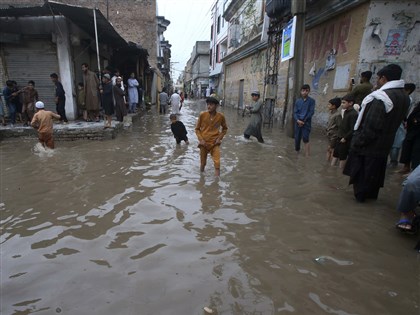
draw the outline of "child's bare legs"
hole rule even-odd
[[[339,163],[339,167],[340,169],[344,169],[346,162],[346,160],[340,160]]]
[[[83,118],[86,122],[88,119],[88,117],[87,110],[83,110]]]
[[[220,170],[221,169],[217,168],[215,170],[215,175],[216,177],[220,176]]]
[[[334,157],[332,157],[331,162],[331,166],[336,166],[337,164],[338,158]]]
[[[305,157],[309,157],[310,155],[310,146],[309,142],[305,143],[304,144]]]
[[[200,172],[204,172],[206,164],[207,156],[208,152],[204,147],[200,146]]]
[[[333,147],[329,146],[328,147],[326,156],[326,160],[329,162],[333,163],[334,158],[333,155],[334,150]]]

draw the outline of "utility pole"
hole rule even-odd
[[[292,16],[296,16],[296,31],[294,51],[294,57],[289,60],[289,78],[288,76],[290,93],[288,92],[286,120],[286,134],[291,137],[294,137],[294,120],[293,116],[294,110],[294,106],[296,99],[300,97],[300,89],[304,82],[304,48],[306,5],[306,0],[292,0],[291,7]]]

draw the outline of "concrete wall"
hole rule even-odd
[[[348,93],[351,80],[356,74],[356,68],[358,63],[360,47],[369,8],[369,3],[365,3],[312,28],[306,30],[305,34],[304,75],[304,82],[311,86],[311,91],[310,96],[316,100],[316,107],[314,119],[316,123],[325,124],[328,119],[328,112],[327,108],[328,100],[336,96],[343,96]],[[329,67],[329,60],[335,60],[335,66]]]
[[[225,67],[225,82],[224,91],[225,89],[224,103],[228,106],[237,107],[239,100],[239,93],[240,81],[244,79],[244,87],[243,96],[244,104],[249,105],[252,100],[250,94],[252,90],[259,90],[262,95],[264,88],[265,66],[266,62],[265,49],[264,51],[260,51],[248,57]]]
[[[359,65],[354,73],[355,77],[367,68],[375,73],[383,66],[390,63],[398,63],[403,69],[402,77],[408,83],[414,83],[417,87],[416,91],[412,94],[413,99],[420,101],[420,22],[420,3],[417,1],[400,1],[396,2],[388,1],[372,1],[370,5],[360,49]]]

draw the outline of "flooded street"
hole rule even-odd
[[[214,314],[420,314],[419,256],[413,249],[417,239],[398,234],[393,226],[398,217],[395,208],[400,190],[401,177],[389,171],[378,201],[359,204],[354,201],[352,189],[338,168],[329,167],[324,159],[327,140],[319,134],[312,137],[312,157],[307,158],[294,152],[292,139],[277,127],[262,130],[266,144],[245,140],[242,135],[248,121],[231,108],[224,109],[229,129],[221,148],[221,178],[215,178],[211,158],[203,175],[199,171],[199,153],[194,128],[199,112],[205,109],[204,102],[185,104],[180,117],[189,132],[190,144],[177,146],[170,130],[169,117],[150,112],[141,117],[132,128],[119,134],[114,141],[57,142],[55,151],[51,154],[37,151],[36,140],[9,140],[1,143],[1,314],[55,314],[148,315],[203,314],[206,306],[212,309]]]

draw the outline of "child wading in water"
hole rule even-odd
[[[341,99],[336,97],[330,100],[327,106],[330,112],[330,116],[328,122],[326,130],[327,138],[328,136],[329,145],[327,149],[327,160],[333,167],[337,162],[337,158],[333,157],[334,148],[339,140],[338,135],[339,126],[341,125],[342,119],[341,112],[337,110],[341,104]]]
[[[333,157],[339,159],[339,167],[344,168],[349,152],[355,124],[357,120],[358,115],[357,111],[353,107],[354,103],[354,99],[351,94],[347,94],[342,98],[341,105],[344,111],[342,121],[339,128],[338,133],[338,141],[334,150]]]
[[[216,111],[219,104],[219,100],[213,97],[208,97],[206,100],[208,112],[201,112],[197,122],[195,130],[199,143],[198,147],[200,148],[200,171],[203,172],[205,168],[208,154],[210,153],[214,162],[215,174],[216,176],[220,176],[220,145],[223,138],[227,132],[227,126],[225,118],[223,114]]]
[[[301,142],[303,139],[305,155],[307,158],[310,154],[310,149],[309,138],[311,130],[311,119],[314,114],[315,106],[315,100],[308,96],[310,92],[310,87],[308,84],[304,84],[301,89],[301,98],[297,99],[295,103],[294,111],[295,127],[295,148],[296,152],[300,151]]]
[[[170,115],[171,125],[171,130],[173,134],[177,144],[180,144],[183,140],[186,144],[190,144],[189,143],[187,135],[187,131],[184,124],[180,121],[177,120],[177,116],[176,114],[172,114]]]
[[[33,118],[31,122],[32,127],[38,130],[38,134],[39,142],[45,147],[52,149],[54,149],[53,128],[53,120],[54,118],[58,120],[62,117],[61,116],[50,111],[46,111],[44,108],[44,102],[38,101],[35,105],[37,111]]]

